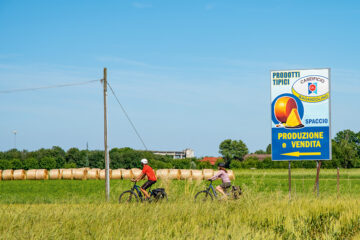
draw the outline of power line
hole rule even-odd
[[[147,150],[148,150],[142,138],[136,128],[134,124],[131,120],[128,114],[123,106],[120,102],[117,96],[112,88],[108,82],[107,86],[108,85],[110,89],[116,100],[120,106],[124,114],[130,123],[133,129],[140,140],[146,151]]]
[[[102,81],[99,79],[97,80],[93,80],[81,82],[65,84],[52,85],[48,86],[37,87],[29,88],[16,89],[6,90],[0,90],[0,94],[4,94],[17,92],[30,91],[40,90],[44,89],[57,88],[64,87],[75,86],[89,84],[95,82]]]

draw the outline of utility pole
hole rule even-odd
[[[105,175],[106,195],[106,200],[109,201],[110,190],[110,186],[109,167],[109,155],[108,151],[107,134],[107,68],[104,68],[103,86],[104,102],[104,145],[105,165]]]

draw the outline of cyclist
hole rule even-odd
[[[220,192],[224,197],[225,198],[227,198],[227,196],[225,192],[224,192],[226,189],[231,187],[231,182],[228,174],[226,169],[225,168],[225,164],[223,163],[219,163],[218,166],[219,172],[211,178],[207,180],[215,180],[219,178],[221,178],[222,182],[222,184],[216,187],[216,190]]]
[[[145,190],[148,188],[155,183],[156,183],[157,179],[154,171],[148,164],[148,160],[146,159],[141,159],[141,163],[143,166],[142,172],[141,173],[136,179],[132,179],[133,183],[134,181],[138,181],[144,178],[146,174],[147,178],[148,176],[148,181],[143,184],[140,188],[141,191],[148,200],[150,197],[149,193]]]

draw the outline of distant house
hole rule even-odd
[[[260,160],[261,161],[262,161],[266,158],[270,157],[271,159],[271,154],[248,154],[244,156],[244,160],[245,160],[251,157],[252,158],[256,158]]]
[[[203,157],[203,159],[199,161],[203,162],[207,162],[206,161],[210,163],[211,165],[215,165],[216,161],[220,159],[222,159],[222,157]]]

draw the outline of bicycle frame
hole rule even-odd
[[[207,191],[211,194],[210,190],[211,190],[214,196],[217,197],[217,194],[215,189],[212,184],[212,182],[214,181],[210,180],[210,184],[207,189]]]
[[[136,183],[138,182],[134,182],[134,184],[132,188],[130,189],[135,192],[136,192],[138,196],[139,196],[141,200],[144,200],[144,198],[143,194],[140,189],[140,185],[139,187]],[[151,195],[152,193],[150,189],[149,189],[148,193]]]

